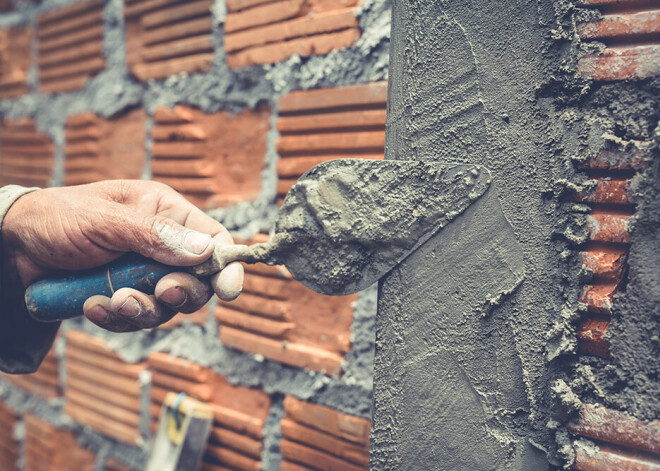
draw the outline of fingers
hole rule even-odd
[[[176,312],[157,302],[155,296],[147,295],[139,291],[128,288],[121,288],[110,298],[99,296],[90,297],[85,303],[83,309],[85,316],[98,326],[114,332],[127,332],[156,327],[169,320],[174,316]]]
[[[238,262],[233,262],[229,264],[221,271],[212,276],[210,281],[214,291],[219,298],[225,301],[231,301],[237,298],[242,291],[244,276],[244,269],[242,264]]]
[[[128,332],[146,328],[154,328],[171,319],[177,312],[192,313],[202,308],[208,301],[213,293],[210,285],[187,273],[173,273],[164,277],[157,283],[154,296],[147,295],[139,291],[128,288],[123,288],[119,290],[110,298],[103,296],[92,296],[85,303],[83,309],[86,317],[95,324],[113,332]],[[225,292],[234,293],[236,282],[221,282],[223,296]]]
[[[171,310],[188,314],[195,312],[203,307],[211,297],[213,293],[210,285],[187,273],[172,273],[162,278],[157,284],[155,288],[155,298]]]
[[[93,323],[107,330],[114,332],[130,332],[139,330],[139,328],[123,319],[112,311],[111,306],[111,298],[99,295],[88,298],[84,304],[83,311],[86,317]]]
[[[156,215],[146,215],[136,212],[130,208],[116,203],[108,203],[109,207],[90,229],[93,234],[94,242],[107,249],[122,252],[136,252],[165,264],[176,266],[191,266],[202,262],[212,255],[214,247],[214,241],[210,234],[187,228],[164,216]]]

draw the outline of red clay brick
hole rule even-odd
[[[152,171],[154,179],[165,183],[182,193],[199,207],[210,208],[238,202],[255,200],[261,190],[261,172],[265,166],[264,159],[266,151],[266,134],[269,129],[269,113],[268,109],[247,110],[237,114],[225,112],[206,114],[199,110],[178,105],[172,111],[160,106],[155,113],[155,124],[152,131],[154,142],[152,146]]]
[[[660,10],[649,10],[645,11],[640,11],[628,14],[605,14],[600,20],[592,22],[578,24],[577,29],[579,36],[583,39],[608,39],[612,38],[623,39],[629,39],[660,32]]]
[[[141,109],[136,109],[118,118],[107,120],[88,112],[73,116],[67,120],[65,136],[65,168],[64,181],[66,185],[74,185],[109,179],[140,179],[144,168],[146,156],[144,145],[146,137],[146,113]]]
[[[42,92],[59,92],[68,91],[83,87],[87,80],[105,67],[105,61],[103,55],[102,29],[103,25],[103,2],[97,1],[78,3],[42,14],[38,20],[38,32],[40,59],[38,64],[39,74],[39,87]]]
[[[646,144],[639,141],[635,141],[636,149],[634,150],[604,149],[598,152],[595,157],[590,158],[580,165],[581,169],[608,170],[639,170],[646,167],[647,161],[651,157]]]
[[[59,382],[59,367],[58,360],[52,348],[48,353],[39,367],[38,371],[34,373],[26,375],[3,375],[8,379],[26,391],[46,399],[58,397],[62,394]]]
[[[370,420],[345,414],[325,406],[314,404],[297,399],[292,396],[287,396],[284,401],[285,417],[289,419],[312,428],[325,432],[347,441],[363,445],[368,444],[370,429]]]
[[[283,435],[287,439],[319,449],[358,465],[368,466],[369,462],[369,448],[368,443],[360,445],[348,442],[332,436],[328,434],[305,426],[285,418],[281,422],[281,427]]]
[[[268,64],[282,61],[294,55],[304,57],[327,54],[334,50],[338,50],[352,45],[360,36],[360,30],[356,28],[348,28],[340,31],[316,35],[304,38],[296,38],[283,42],[264,45],[243,50],[236,53],[227,54],[227,61],[230,68],[238,68],[256,64]]]
[[[618,282],[609,282],[605,281],[594,285],[586,285],[582,286],[579,297],[579,301],[587,305],[589,311],[595,313],[603,315],[610,315],[612,307],[613,297],[617,290],[618,286]]]
[[[280,115],[277,126],[281,136],[276,145],[281,158],[277,165],[279,179],[277,190],[280,201],[301,175],[319,163],[337,158],[357,158],[382,159],[384,152],[384,136],[386,113],[387,85],[384,81],[362,85],[293,92],[283,97],[279,103]]]
[[[294,462],[301,463],[313,469],[323,471],[345,470],[348,471],[363,471],[368,470],[368,466],[362,466],[351,463],[319,450],[301,445],[283,438],[281,442],[281,451],[283,458]]]
[[[132,73],[141,81],[164,78],[173,74],[204,72],[213,66],[214,52],[212,36],[212,18],[210,10],[213,4],[212,0],[199,0],[182,3],[171,0],[156,0],[138,1],[132,0],[125,3],[127,55],[127,62]]]
[[[630,215],[629,213],[617,213],[608,210],[594,209],[591,214],[587,216],[587,228],[590,240],[598,242],[621,243],[630,243],[630,236],[628,226]]]
[[[30,64],[32,31],[28,26],[17,26],[0,29],[0,98],[7,98],[19,96],[28,92],[28,85],[27,81]]]
[[[25,471],[92,471],[95,467],[95,457],[94,453],[79,446],[73,433],[64,429],[59,429],[47,422],[31,414],[25,414]]]
[[[367,153],[373,153],[384,151],[385,131],[367,131],[358,133],[343,133],[300,135],[284,136],[279,138],[277,144],[277,149],[280,154],[307,153],[313,153],[318,152],[329,153],[355,150]]]
[[[82,424],[93,428],[105,435],[134,445],[140,438],[139,428],[141,387],[139,383],[140,374],[147,368],[145,363],[132,364],[124,362],[118,354],[108,348],[104,340],[81,332],[69,331],[67,335],[66,363],[67,367],[67,386],[65,392],[66,403],[65,412]]]
[[[28,118],[13,120],[3,120],[0,137],[0,144],[2,148],[2,160],[0,164],[0,185],[15,184],[27,186],[38,186],[43,187],[48,186],[52,179],[54,156],[54,146],[48,137],[37,130],[33,120]]]
[[[599,356],[605,358],[609,358],[609,347],[607,342],[604,337],[609,327],[610,320],[600,319],[584,319],[577,330],[578,340],[578,346],[580,351],[585,354]]]
[[[632,452],[627,450],[600,444],[598,444],[595,452],[588,450],[581,446],[575,447],[576,457],[572,468],[581,471],[658,471],[660,468],[660,460],[656,457],[649,455]]]
[[[595,245],[584,251],[580,252],[580,257],[582,261],[582,266],[592,272],[595,277],[610,280],[620,280],[625,268],[627,254],[627,250],[623,248],[606,246],[601,246]]]
[[[325,110],[329,111],[349,107],[376,107],[384,110],[387,102],[387,82],[375,82],[367,84],[347,86],[325,89],[318,89],[303,91],[294,91],[284,96],[279,103],[279,110],[281,114],[287,114]]]
[[[148,360],[152,375],[151,400],[151,411],[154,428],[162,404],[168,392],[184,392],[192,397],[207,403],[213,411],[214,420],[204,461],[203,469],[220,469],[225,466],[229,469],[260,469],[260,460],[262,448],[263,426],[270,408],[270,398],[262,391],[256,389],[231,385],[221,376],[211,370],[184,359],[176,358],[164,353],[152,353]]]
[[[303,10],[304,0],[282,0],[275,2],[269,3],[255,7],[245,11],[228,15],[224,26],[225,32],[228,36],[231,33],[287,19],[297,16]]]
[[[257,0],[235,0],[228,2],[228,13],[225,25],[225,49],[229,66],[235,68],[258,64],[276,63],[297,54],[304,57],[312,55],[322,55],[334,50],[352,45],[360,36],[359,26],[355,14],[356,0],[332,1],[314,1],[292,0],[269,1]]]
[[[230,347],[262,355],[267,358],[297,367],[303,367],[336,375],[341,374],[341,363],[346,352],[350,350],[350,329],[352,321],[352,303],[356,299],[355,295],[338,297],[319,295],[295,281],[284,267],[263,267],[247,265],[242,296],[230,303],[220,302],[216,312],[216,317],[221,326],[220,337],[224,344]],[[261,242],[267,240],[267,236],[259,235],[250,242]]]
[[[577,420],[570,422],[567,426],[570,432],[587,438],[635,449],[654,454],[660,454],[660,420],[655,420],[648,422],[640,421],[625,413],[585,403]]]
[[[600,179],[592,181],[595,185],[592,191],[582,192],[576,195],[576,200],[585,203],[599,203],[623,205],[630,205],[634,203],[633,195],[630,186],[630,180],[611,180]]]
[[[598,81],[610,81],[628,79],[641,79],[660,75],[660,45],[647,45],[641,46],[614,48],[606,48],[600,56],[588,56],[580,60],[578,68],[578,73],[581,77]]]
[[[226,51],[230,53],[261,45],[280,42],[299,37],[303,37],[358,27],[358,22],[353,8],[320,13],[310,17],[304,17],[251,29],[226,36],[224,46]]]

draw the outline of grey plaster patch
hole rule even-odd
[[[284,397],[278,394],[271,396],[272,401],[271,408],[264,424],[264,439],[263,450],[261,460],[261,469],[265,471],[275,471],[279,470],[282,459],[280,448],[281,436],[282,438],[280,422],[285,414],[283,406]]]

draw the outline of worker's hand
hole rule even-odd
[[[232,237],[222,225],[205,214],[168,186],[156,182],[115,180],[76,186],[38,190],[20,197],[5,215],[2,234],[6,259],[15,269],[24,287],[58,269],[79,270],[103,265],[119,257],[125,252],[136,252],[165,264],[176,266],[193,266],[212,256],[214,244],[233,244]],[[112,297],[92,296],[85,302],[84,313],[92,322],[111,331],[122,332],[155,327],[171,318],[176,312],[191,313],[202,307],[215,292],[223,301],[235,299],[242,289],[243,267],[235,261],[210,279],[210,285],[187,273],[179,272],[167,275],[157,282],[154,297],[129,288],[119,289]]]

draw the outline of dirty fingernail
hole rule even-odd
[[[109,315],[108,311],[100,305],[94,305],[91,309],[87,311],[87,318],[92,321],[96,323],[104,323],[108,319]]]
[[[189,231],[185,236],[184,241],[184,245],[185,249],[194,254],[199,255],[203,253],[212,241],[212,237],[209,235],[194,231]]]
[[[164,303],[172,307],[177,308],[183,305],[187,300],[187,294],[183,288],[178,286],[176,286],[165,290],[161,296],[160,294],[159,300]]]
[[[129,296],[122,305],[118,308],[117,312],[121,315],[126,317],[133,318],[138,316],[142,313],[142,308],[139,302],[133,297]]]

